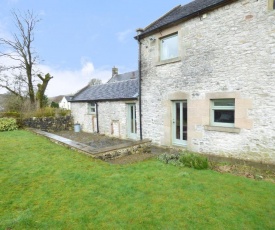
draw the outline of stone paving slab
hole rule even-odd
[[[95,149],[85,144],[74,141],[71,140],[57,135],[40,130],[36,129],[27,129],[35,133],[46,137],[52,140],[62,144],[70,147],[71,148],[82,151],[84,151],[84,152],[92,155],[97,153],[99,152]]]
[[[85,144],[71,140],[57,135],[40,130],[36,129],[29,128],[28,130],[35,133],[46,137],[53,141],[69,147],[76,150],[83,152],[94,157],[96,157],[96,155],[100,155],[108,152],[117,151],[124,149],[131,148],[131,147],[149,143],[152,141],[148,140],[136,141],[132,143],[128,143],[115,145],[111,147],[106,147],[97,149]]]

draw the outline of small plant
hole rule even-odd
[[[61,116],[66,116],[70,114],[70,110],[59,109],[58,111],[58,115]]]
[[[167,164],[173,162],[178,161],[180,156],[180,154],[171,154],[165,153],[163,154],[162,154],[158,156],[158,160],[159,160]]]
[[[188,152],[186,153],[181,155],[179,160],[184,166],[192,168],[201,170],[203,169],[207,169],[208,167],[208,159],[205,157],[198,155],[199,154],[189,153]]]
[[[0,118],[0,131],[10,131],[18,129],[17,123],[16,119],[12,118]]]
[[[159,160],[167,164],[170,164],[176,166],[183,166],[192,168],[197,169],[206,169],[209,167],[208,163],[208,159],[205,157],[201,156],[197,154],[186,152],[181,153],[171,154],[165,153],[158,156],[158,160]]]

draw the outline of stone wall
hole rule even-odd
[[[188,135],[187,148],[194,151],[244,159],[275,163],[275,41],[275,11],[268,11],[266,0],[240,0],[207,13],[155,34],[156,40],[151,42],[149,37],[142,39],[142,95],[143,137],[152,139],[153,143],[168,146],[173,146],[172,131],[172,101],[177,100],[187,100],[188,106]],[[210,100],[218,98],[235,98],[235,125],[240,133],[233,133],[210,127]],[[159,62],[159,38],[178,31],[180,57],[172,62]]]
[[[142,141],[129,145],[121,146],[118,148],[111,148],[95,155],[94,157],[98,159],[104,160],[108,160],[117,158],[129,155],[145,153],[151,153],[151,142],[147,140],[143,141]]]
[[[137,108],[136,111],[137,129],[138,127],[137,133],[137,139],[139,136],[139,127],[138,123],[139,119],[138,112],[138,103],[135,101],[108,101],[104,102],[98,102],[98,120],[99,128],[98,126],[99,133],[120,138],[127,138],[127,104],[132,103],[136,103]],[[89,132],[97,132],[96,119],[96,114],[87,114],[88,108],[88,102],[75,102],[71,104],[71,112],[75,122],[78,122],[81,126],[82,131]]]
[[[38,129],[49,132],[55,132],[65,130],[72,130],[73,126],[73,124],[71,116],[65,116],[63,117],[49,117],[39,118],[35,117],[26,119],[23,120],[24,127],[25,126],[32,128]]]
[[[85,132],[89,132],[92,133],[97,132],[97,125],[96,114],[88,114],[88,103],[86,102],[81,102],[79,103],[71,103],[71,113],[73,117],[75,123],[79,123],[81,127],[81,130]]]

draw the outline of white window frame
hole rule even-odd
[[[179,51],[178,36],[179,38],[178,33],[173,33],[175,34],[172,34],[168,36],[166,36],[162,38],[160,38],[160,61],[164,61],[176,58],[180,57],[179,56]],[[164,45],[163,47],[164,42],[170,39],[173,39],[176,38],[176,47],[177,51],[176,55],[171,56],[167,57],[168,55],[169,54],[164,55]],[[166,49],[169,48],[168,46]]]
[[[235,127],[235,116],[234,119],[234,123],[233,123],[215,122],[214,117],[215,119],[215,110],[229,110],[234,111],[234,116],[235,114],[235,99],[233,98],[228,98],[224,99],[212,99],[210,105],[211,103],[210,116],[210,125],[212,126],[229,127]],[[234,102],[234,105],[230,106],[219,106],[215,105],[215,102],[220,102],[223,101],[229,101]]]
[[[89,102],[88,105],[88,114],[96,114],[96,103],[94,102]]]

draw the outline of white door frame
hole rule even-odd
[[[137,137],[137,132],[136,113],[136,104],[127,104],[127,137],[132,139],[136,139]]]
[[[173,145],[186,146],[187,144],[187,100],[181,100],[177,101],[173,101],[172,108],[172,143]],[[186,111],[183,110],[186,108]]]

